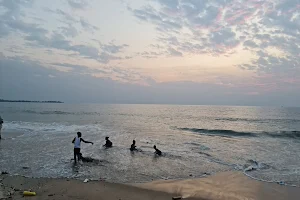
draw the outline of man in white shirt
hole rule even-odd
[[[72,142],[74,145],[74,161],[76,164],[77,160],[76,162],[76,157],[78,158],[78,162],[81,158],[81,154],[80,151],[81,147],[79,146],[81,146],[81,142],[88,143],[92,144],[93,146],[93,142],[86,141],[80,137],[82,136],[81,132],[77,132],[77,137],[74,138]]]

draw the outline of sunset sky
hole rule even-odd
[[[62,0],[0,0],[0,98],[11,99],[54,100],[63,100],[69,102],[141,103],[215,104],[300,106],[300,0]]]

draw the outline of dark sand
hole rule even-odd
[[[92,200],[163,200],[170,200],[175,196],[181,196],[187,199],[191,199],[244,200],[248,199],[259,200],[299,200],[300,196],[300,188],[295,188],[260,182],[251,179],[238,172],[224,172],[206,178],[182,180],[156,181],[150,183],[129,185],[123,184],[110,183],[102,181],[90,181],[86,184],[79,180],[36,178],[26,178],[18,176],[1,175],[0,198],[23,199],[22,194],[24,190],[31,190],[36,192],[38,196],[32,197],[27,197],[24,199],[41,200],[81,199]]]
[[[172,195],[166,193],[137,188],[129,185],[110,183],[105,182],[101,181],[90,181],[87,183],[82,183],[84,182],[79,180],[57,179],[51,179],[41,178],[37,179],[31,178],[26,178],[19,176],[11,176],[3,175],[0,177],[2,185],[0,191],[0,200],[1,198],[1,190],[2,192],[2,198],[9,198],[14,200],[23,199],[22,192],[25,190],[31,190],[37,193],[37,196],[31,197],[27,197],[24,199],[41,200],[69,200],[73,199],[92,200],[159,200],[172,199]]]

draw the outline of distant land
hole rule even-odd
[[[27,103],[63,103],[65,102],[57,101],[36,101],[22,100],[8,100],[0,99],[0,103],[3,102],[12,102]]]

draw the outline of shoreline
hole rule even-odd
[[[186,199],[211,199],[215,200],[228,199],[234,199],[238,200],[242,199],[265,200],[298,199],[300,195],[300,188],[284,186],[274,183],[266,183],[254,180],[246,176],[241,172],[222,172],[202,178],[175,180],[159,180],[147,183],[127,184],[114,183],[98,180],[93,180],[85,183],[81,180],[62,178],[31,178],[13,175],[0,175],[0,199],[11,197],[14,199],[22,199],[22,192],[26,190],[31,190],[37,193],[37,197],[31,197],[31,199],[39,199],[43,200],[58,199],[99,199],[114,200],[155,199],[160,200],[167,199],[171,199],[176,196],[180,196]]]

